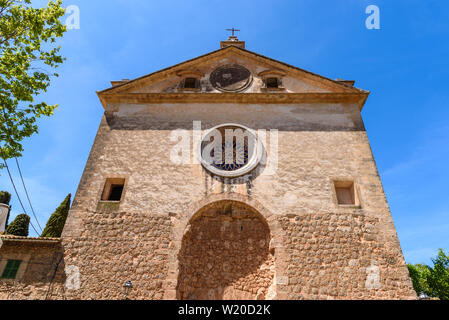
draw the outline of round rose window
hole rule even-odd
[[[206,132],[202,137],[199,153],[202,165],[210,172],[225,177],[235,177],[243,175],[249,172],[257,166],[261,159],[263,147],[256,135],[251,129],[237,124],[224,124],[213,128]]]
[[[236,64],[232,64],[219,67],[212,72],[209,79],[213,87],[221,91],[228,92],[237,92],[241,91],[245,89],[251,84],[252,80],[252,75],[250,71],[244,67]]]

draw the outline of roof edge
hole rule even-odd
[[[107,103],[160,104],[159,103],[251,103],[272,104],[284,104],[307,103],[357,103],[361,111],[370,93],[365,91],[363,92],[317,93],[318,92],[298,93],[248,93],[244,94],[240,93],[150,93],[105,93],[97,92],[104,108],[106,109]]]
[[[326,81],[330,83],[346,90],[355,91],[366,92],[368,91],[355,87],[351,86],[318,74],[312,72],[292,65],[269,57],[263,55],[237,46],[226,46],[199,56],[198,56],[159,70],[134,79],[127,82],[98,91],[96,93],[104,93],[124,87],[136,82],[152,76],[156,74],[164,72],[169,70],[183,65],[203,58],[220,52],[235,50],[240,51],[254,55],[260,58],[266,59],[273,62],[295,70],[303,72]]]
[[[54,238],[34,237],[30,237],[18,236],[10,235],[2,234],[4,235],[0,235],[0,238],[5,242],[30,242],[51,243],[58,243],[62,241],[62,238]]]

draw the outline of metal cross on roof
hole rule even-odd
[[[239,31],[241,30],[233,28],[231,29],[226,29],[226,31],[232,31],[232,37],[234,37],[234,35],[235,37],[234,32]]]

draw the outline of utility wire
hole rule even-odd
[[[8,172],[9,177],[14,188],[16,194],[18,198],[24,213],[27,213],[23,205],[16,188],[13,179],[6,161],[6,157],[4,155],[3,151],[0,146],[1,156],[3,159]],[[18,169],[19,169],[20,176],[22,180],[23,186],[25,190],[26,194],[27,197],[35,219],[42,233],[42,229],[36,216],[29,197],[28,194],[22,175],[19,164],[17,158],[18,157],[15,157]],[[6,116],[4,108],[1,109],[3,116],[5,120],[5,125],[8,132],[9,134],[9,128],[7,124],[6,123]],[[37,232],[36,229],[32,223],[30,218],[30,223],[32,227],[38,236],[41,234]]]
[[[18,193],[10,172],[9,168],[5,159],[3,159],[4,163],[8,173],[10,180],[12,184],[17,197],[22,208],[24,212],[25,214],[26,212],[26,211],[24,207],[22,202]],[[30,219],[30,223],[33,229],[36,233],[38,236],[39,234],[34,226]]]
[[[31,209],[34,217],[36,221],[38,226],[42,233],[43,230],[38,220],[33,207],[31,203],[31,201],[25,185],[21,170],[19,164],[17,157],[15,157],[15,159],[18,169],[23,186],[24,189]]]

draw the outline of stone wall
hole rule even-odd
[[[51,290],[51,284],[54,280],[57,269],[62,257],[60,243],[60,239],[27,239],[23,237],[5,236],[1,236],[2,245],[0,248],[0,272],[3,272],[5,266],[8,260],[22,260],[15,280],[5,279],[0,279],[0,300],[9,299],[45,299],[49,297]]]
[[[400,249],[393,242],[379,241],[378,219],[368,217],[359,213],[346,214],[324,213],[285,217],[280,218],[281,224],[286,233],[286,248],[288,252],[289,264],[287,272],[289,281],[285,288],[290,299],[393,299],[416,298],[415,294],[410,288],[408,272],[404,265]]]
[[[286,105],[206,104],[183,104],[109,105],[100,126],[75,197],[63,234],[62,248],[64,256],[51,290],[50,298],[87,299],[124,299],[122,284],[130,279],[134,286],[129,297],[133,299],[174,299],[184,294],[186,285],[191,288],[195,271],[189,249],[194,256],[207,245],[185,236],[187,228],[206,233],[215,217],[198,218],[203,206],[218,201],[237,201],[253,208],[269,228],[241,240],[258,239],[263,240],[269,232],[275,256],[267,253],[266,242],[260,250],[261,263],[251,267],[236,290],[226,293],[231,296],[256,298],[264,295],[281,299],[351,299],[416,298],[408,274],[389,209],[357,104],[327,104],[315,103]],[[236,179],[225,179],[210,175],[199,163],[177,164],[170,161],[170,151],[179,141],[172,137],[173,130],[182,129],[192,133],[193,120],[201,121],[203,130],[223,123],[236,122],[254,129],[278,129],[278,167],[268,175],[267,166],[260,166],[249,175]],[[360,201],[360,206],[340,206],[336,203],[333,185],[335,179],[354,180]],[[199,266],[202,280],[215,282],[209,288],[228,287],[222,278],[214,278],[215,266],[241,260],[241,254],[225,254],[211,258],[214,262],[211,275],[206,262]],[[120,204],[100,203],[100,199],[106,178],[125,178],[125,193]],[[80,289],[73,290],[63,287],[66,266],[76,266],[80,272]],[[217,251],[225,250],[222,243],[211,249]],[[227,297],[224,293],[215,291],[215,297]],[[268,156],[274,152],[271,146],[267,146]],[[256,282],[262,292],[254,292]],[[239,225],[232,218],[229,225]],[[274,265],[274,274],[268,273]],[[205,298],[205,291],[198,295]]]
[[[177,299],[225,299],[229,300],[242,299],[250,300],[257,299],[264,299],[269,293],[269,288],[273,285],[274,275],[274,255],[268,250],[271,238],[269,228],[261,215],[241,203],[231,202],[219,202],[196,214],[186,230],[179,256],[179,274],[177,284]]]
[[[83,219],[84,230],[77,238],[64,238],[63,245],[65,254],[64,263],[78,268],[80,277],[80,287],[75,289],[65,289],[64,298],[71,299],[125,299],[123,284],[130,279],[134,286],[128,298],[149,299],[163,299],[163,283],[167,275],[168,267],[166,263],[169,253],[171,222],[169,216],[160,216],[148,214],[138,214],[120,211],[108,210],[99,210],[101,211],[88,213]],[[64,278],[64,269],[60,268],[58,276]],[[54,292],[54,296],[60,298],[60,288]]]
[[[136,218],[122,220],[130,230],[139,230],[151,215],[171,222],[171,226],[164,226],[168,241],[165,255],[157,258],[159,265],[145,255],[141,257],[144,268],[156,268],[161,275],[159,290],[153,290],[148,294],[135,294],[136,298],[163,298],[176,298],[176,294],[166,294],[180,287],[187,271],[183,267],[183,235],[193,215],[202,208],[192,209],[193,204],[218,194],[221,199],[233,199],[234,195],[240,196],[243,202],[256,201],[283,226],[277,231],[270,230],[272,236],[280,239],[276,245],[276,298],[300,299],[308,298],[414,298],[413,292],[389,210],[357,105],[320,104],[304,105],[191,105],[168,104],[164,105],[114,105],[103,120],[72,207],[64,236],[82,247],[88,245],[98,247],[99,258],[95,273],[87,269],[81,274],[89,279],[73,297],[106,298],[100,287],[93,289],[95,283],[109,283],[118,293],[108,297],[119,297],[120,284],[126,280],[136,281],[148,291],[144,279],[150,280],[151,274],[140,272],[127,274],[115,267],[117,259],[107,254],[111,235],[123,236],[121,229],[110,230],[115,224],[122,225],[119,216],[110,217],[104,227],[104,235],[97,241],[82,241],[103,229],[103,213],[98,213],[98,200],[107,177],[126,177],[125,194],[118,211],[125,212]],[[198,164],[175,164],[170,161],[170,150],[178,141],[170,139],[174,129],[192,130],[192,121],[201,120],[203,130],[239,118],[239,123],[254,129],[278,129],[278,169],[271,175],[264,174],[265,167],[260,167],[248,176],[237,179],[224,179],[212,176]],[[354,180],[360,197],[361,207],[340,207],[335,202],[332,180],[341,178]],[[324,225],[315,231],[313,217],[332,217],[338,217],[335,228]],[[74,264],[82,264],[87,254],[81,251],[75,259],[70,253],[65,256]],[[353,224],[357,215],[361,225],[357,227],[346,226],[349,220]],[[321,238],[312,234],[322,232],[321,228],[331,228]],[[369,236],[365,230],[365,221],[370,221],[368,228],[375,228]],[[358,274],[356,278],[345,273],[348,268]],[[307,249],[316,246],[318,241],[327,249]],[[292,240],[304,241],[304,249]],[[146,239],[146,232],[141,232],[138,238]],[[295,221],[291,228],[284,219]],[[351,233],[360,229],[366,235]],[[108,276],[98,276],[97,271]],[[138,268],[130,265],[130,271]],[[89,295],[94,290],[96,295]]]

